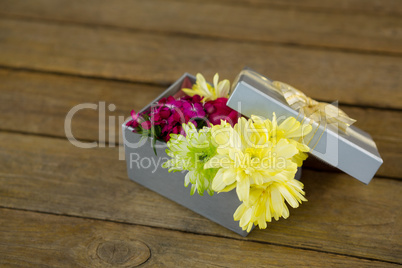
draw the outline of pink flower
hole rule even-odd
[[[180,126],[184,123],[187,123],[196,119],[204,118],[206,114],[201,101],[201,97],[197,95],[192,97],[186,96],[182,98],[177,100],[170,96],[166,98],[161,99],[157,104],[152,107],[150,116],[152,125],[160,126],[161,130],[161,136],[159,137],[167,141],[170,139],[170,134],[172,133],[177,134],[182,132],[182,127]]]
[[[126,126],[130,126],[134,128],[137,128],[139,125],[140,115],[134,112],[136,111],[132,110],[131,113],[132,120],[128,121],[126,125]]]
[[[201,103],[196,103],[186,102],[184,103],[183,104],[183,110],[182,110],[184,115],[190,118],[203,118],[206,114],[203,107]]]
[[[153,137],[160,140],[169,141],[170,137],[170,134],[183,134],[182,124],[187,123],[191,121],[195,126],[203,126],[207,120],[206,117],[216,123],[220,123],[220,119],[217,117],[227,120],[231,123],[236,121],[237,123],[238,114],[226,106],[227,98],[218,99],[214,101],[208,102],[203,106],[202,99],[198,94],[191,97],[187,96],[177,99],[171,96],[164,98],[159,101],[148,110],[140,114],[135,113],[134,109],[131,113],[132,120],[127,123],[127,125],[134,127],[136,132],[141,133],[147,133]],[[206,107],[210,110],[207,113],[205,109]],[[153,127],[154,131],[148,131]]]
[[[151,122],[149,121],[145,121],[141,123],[141,127],[146,130],[149,130],[151,127]]]
[[[219,124],[221,120],[225,120],[233,126],[237,123],[238,119],[240,116],[240,114],[226,105],[228,99],[226,98],[219,98],[213,101],[209,101],[204,104],[204,107],[207,113],[207,117],[210,123],[214,125]]]
[[[164,141],[166,141],[166,142],[170,140],[170,134],[178,134],[183,132],[182,127],[180,126],[176,126],[168,130],[167,134],[163,137]]]

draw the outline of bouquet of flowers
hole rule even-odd
[[[278,122],[275,113],[268,120],[256,114],[247,119],[226,105],[229,95],[230,83],[227,79],[220,82],[218,74],[213,77],[213,85],[207,83],[202,74],[197,74],[194,86],[189,80],[184,81],[181,93],[160,100],[148,110],[139,114],[132,111],[132,120],[127,123],[136,132],[153,138],[153,142],[160,140],[167,142],[169,160],[162,165],[171,172],[187,171],[184,184],[187,188],[191,183],[191,196],[196,192],[202,196],[205,191],[210,195],[235,190],[242,204],[238,207],[233,216],[243,230],[251,231],[253,224],[264,229],[272,219],[287,218],[290,213],[285,201],[294,209],[303,201],[307,201],[304,195],[303,184],[294,178],[298,168],[306,158],[310,148],[303,143],[303,137],[311,132],[312,128],[310,124],[302,124],[293,117],[287,117]]]

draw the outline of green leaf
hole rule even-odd
[[[144,120],[145,121],[149,121],[149,116],[150,115],[146,114],[141,115],[143,116]]]
[[[141,132],[141,137],[140,142],[144,140],[143,139],[147,138],[147,135],[145,135],[142,133]]]
[[[157,156],[157,153],[155,145],[156,143],[156,137],[152,137],[152,147],[156,156]]]
[[[154,133],[156,137],[160,138],[162,133],[162,129],[161,126],[157,125],[159,126],[155,126],[154,129],[155,132]]]

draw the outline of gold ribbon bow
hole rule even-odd
[[[351,118],[347,114],[337,107],[331,104],[326,103],[317,101],[308,97],[301,91],[287,84],[277,81],[273,81],[272,85],[277,92],[282,95],[290,106],[295,110],[314,121],[318,123],[326,122],[328,124],[338,124],[338,128],[342,130],[345,134],[348,127],[357,121]]]

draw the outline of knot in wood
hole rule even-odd
[[[126,266],[129,265],[130,267],[139,265],[147,261],[150,256],[150,250],[147,245],[140,241],[126,241],[115,240],[111,241],[104,241],[99,244],[96,250],[96,254],[99,259],[113,266],[118,265]]]

